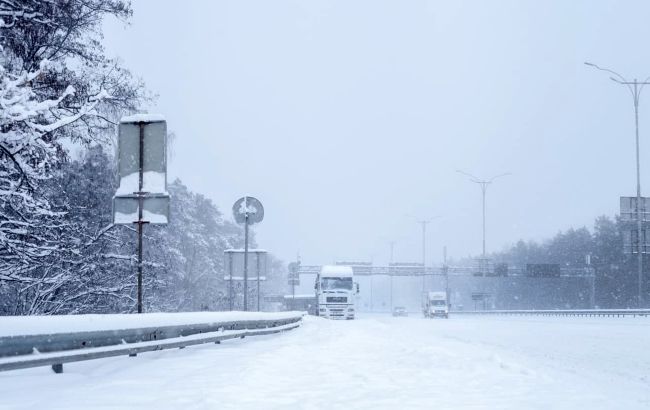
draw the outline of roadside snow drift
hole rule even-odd
[[[305,318],[303,326],[289,333],[167,351],[156,352],[132,358],[121,357],[69,364],[64,374],[54,375],[48,367],[0,373],[0,409],[143,409],[551,409],[650,409],[650,354],[650,318],[564,318],[455,316],[447,320],[428,320],[417,317],[397,318],[375,315],[352,321],[331,321],[310,317]]]

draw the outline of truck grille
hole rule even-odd
[[[331,308],[330,307],[329,312],[330,317],[344,317],[345,315],[345,309],[343,308]]]
[[[327,303],[345,303],[347,302],[347,298],[345,297],[327,297],[326,300]]]

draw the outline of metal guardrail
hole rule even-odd
[[[0,337],[0,371],[11,370],[51,365],[55,373],[62,373],[64,363],[66,363],[124,355],[134,356],[138,353],[189,346],[207,343],[219,343],[224,340],[277,333],[293,329],[299,326],[303,315],[297,315],[289,318],[277,319],[228,321],[168,326],[96,331]]]
[[[451,311],[450,315],[460,314],[473,315],[517,315],[524,316],[528,315],[541,316],[583,316],[587,317],[592,316],[610,317],[641,316],[641,317],[650,316],[650,309],[566,309],[564,310],[497,310],[475,311]]]

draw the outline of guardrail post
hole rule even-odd
[[[51,367],[54,372],[54,373],[59,374],[63,373],[63,364],[55,364],[51,365]]]

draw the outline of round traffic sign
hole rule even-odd
[[[233,206],[233,214],[236,222],[239,223],[247,223],[250,225],[261,222],[264,217],[264,209],[260,201],[254,197],[246,196],[236,201]]]

